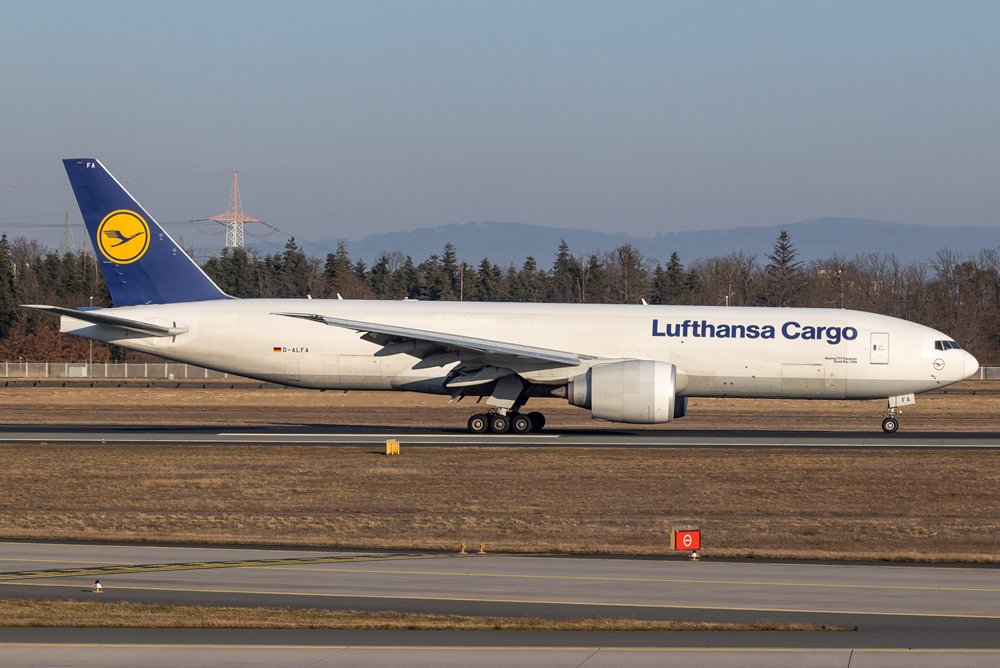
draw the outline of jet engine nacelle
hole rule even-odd
[[[595,419],[629,423],[660,423],[683,417],[686,412],[686,397],[676,398],[677,370],[675,365],[664,362],[648,360],[626,360],[595,365],[585,373],[569,381],[568,400],[572,405],[590,409]]]

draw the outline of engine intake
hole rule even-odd
[[[686,412],[686,397],[676,398],[677,370],[674,364],[649,360],[625,360],[595,365],[583,374],[570,381],[567,396],[569,403],[576,406],[590,409],[595,419],[629,423],[644,424],[668,422],[684,416]]]

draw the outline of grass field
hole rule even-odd
[[[364,448],[250,446],[6,446],[0,449],[0,537],[264,543],[333,546],[457,549],[460,543],[486,543],[489,550],[665,554],[669,529],[696,525],[704,531],[705,555],[1000,562],[1000,451],[889,450],[853,451],[746,449],[459,448],[404,448],[402,456],[393,459]],[[471,407],[447,407],[440,398],[261,390],[7,390],[0,391],[0,410],[6,423],[206,424],[244,426],[259,424],[348,424],[407,425],[463,422]],[[838,428],[878,430],[878,406],[870,402],[776,402],[692,401],[692,415],[666,428],[837,424]],[[923,396],[903,420],[905,429],[994,428],[1000,396],[975,383],[976,393]],[[605,428],[582,411],[554,404],[546,412],[555,428]]]
[[[741,632],[782,631],[842,631],[832,626],[797,623],[779,623],[765,620],[749,623],[706,622],[675,620],[645,620],[614,618],[552,619],[532,617],[502,617],[418,614],[391,612],[338,611],[311,609],[222,607],[217,606],[157,605],[122,602],[93,602],[46,600],[41,601],[0,599],[0,624],[5,627],[112,628],[210,628],[289,629],[542,631],[718,631]]]
[[[10,446],[2,449],[4,465],[0,471],[0,535],[8,537],[151,540],[446,549],[486,542],[490,550],[664,554],[670,528],[694,526],[704,530],[705,555],[975,560],[994,561],[1000,553],[1000,452],[714,450],[419,448],[392,458],[360,448],[245,446]]]
[[[364,425],[390,428],[419,426],[463,428],[470,414],[486,408],[469,400],[450,405],[445,397],[407,393],[325,392],[291,389],[206,389],[90,388],[80,385],[63,388],[0,388],[0,424],[76,424],[193,425],[247,427],[266,425]],[[885,401],[804,401],[752,399],[693,399],[686,418],[662,425],[624,425],[591,420],[589,412],[557,399],[532,399],[528,409],[544,411],[551,429],[643,430],[726,430],[743,429],[868,431],[879,434]],[[915,407],[905,410],[900,431],[1000,431],[1000,382],[968,381],[948,388],[948,393],[920,394]]]

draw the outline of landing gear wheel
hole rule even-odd
[[[506,416],[498,414],[494,414],[489,417],[489,428],[492,433],[506,433],[510,426],[510,419]]]
[[[531,421],[532,427],[532,431],[538,432],[544,428],[546,422],[545,417],[541,412],[535,411],[528,413],[527,418]]]
[[[888,417],[883,420],[882,424],[882,428],[885,433],[894,433],[898,430],[899,426],[898,420],[893,417]]]
[[[488,417],[484,414],[473,414],[468,421],[468,430],[470,433],[477,434],[485,433],[490,425]]]
[[[515,415],[510,422],[510,431],[517,434],[524,434],[532,431],[533,423],[529,416],[525,415]]]

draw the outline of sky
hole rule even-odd
[[[299,239],[362,238],[368,234],[474,221],[504,221],[638,234],[781,224],[822,217],[859,217],[929,225],[1000,225],[1000,2],[840,1],[836,2],[504,1],[298,2],[7,0],[0,6],[0,231],[60,244],[64,212],[81,222],[60,161],[64,157],[98,157],[161,222],[203,219],[227,210],[232,169],[239,169],[245,210]],[[223,245],[220,228],[199,224],[178,227],[175,236],[198,246]]]

